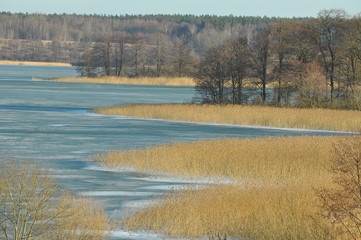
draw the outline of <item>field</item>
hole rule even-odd
[[[71,65],[70,63],[66,63],[50,62],[39,62],[21,61],[14,61],[0,60],[0,65],[21,65],[38,66],[63,66],[70,67]]]
[[[183,77],[185,78],[177,78],[159,77],[155,78],[147,77],[132,78],[120,77],[109,76],[111,77],[89,78],[84,77],[70,78],[62,78],[50,79],[55,81],[74,82],[100,83],[111,84],[124,84],[147,85],[156,85],[177,86],[195,86],[195,81],[191,78]]]
[[[144,104],[142,105],[127,105],[97,108],[93,111],[100,114],[117,115],[122,115],[143,118],[163,119],[196,122],[214,123],[223,124],[250,125],[270,127],[295,128],[306,129],[325,130],[355,132],[361,132],[361,111],[318,109],[283,108],[260,106],[220,105],[204,105],[182,104],[171,104],[149,105]]]

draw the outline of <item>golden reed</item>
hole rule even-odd
[[[137,105],[127,105],[97,108],[93,111],[100,114],[117,115],[123,115],[141,118],[149,118],[175,120],[194,122],[216,123],[223,124],[250,125],[271,127],[290,128],[340,131],[355,132],[361,132],[361,111],[343,110],[317,109],[283,108],[263,106],[241,105],[207,105],[185,104],[162,104],[156,105],[141,104]]]
[[[16,61],[0,60],[0,65],[23,65],[40,66],[63,66],[68,67],[73,66],[69,63],[65,63],[53,62],[40,62],[22,61]]]
[[[155,78],[147,77],[143,77],[131,78],[121,77],[109,76],[111,77],[90,78],[82,77],[66,78],[62,78],[50,79],[54,81],[75,82],[97,83],[112,84],[121,84],[142,85],[155,85],[178,86],[195,86],[194,79],[185,77],[181,78],[159,77]]]

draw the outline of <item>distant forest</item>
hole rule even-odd
[[[129,77],[148,76],[155,77],[164,76],[193,77],[196,81],[196,89],[200,96],[199,102],[221,104],[226,103],[241,104],[250,102],[283,106],[288,106],[297,102],[299,106],[314,107],[329,107],[361,109],[361,14],[351,17],[342,9],[320,10],[317,18],[279,18],[234,16],[152,15],[129,15],[119,16],[97,15],[42,14],[0,13],[0,59],[7,60],[69,62],[75,65],[82,76],[94,77],[103,76],[124,76]],[[251,100],[247,94],[249,87],[256,89],[260,97]],[[247,92],[242,89],[248,87]]]
[[[166,62],[170,62],[174,51],[174,47],[181,42],[185,44],[190,52],[197,58],[203,55],[208,48],[218,45],[230,38],[241,35],[251,40],[258,30],[262,29],[273,23],[279,22],[286,19],[279,18],[257,17],[219,16],[205,15],[201,16],[187,15],[122,15],[118,16],[98,15],[50,14],[34,14],[1,12],[0,17],[0,59],[5,60],[38,61],[49,61],[78,63],[83,52],[90,49],[95,42],[100,42],[106,37],[118,34],[127,35],[129,39],[135,37],[147,46],[154,46],[161,39]],[[306,19],[292,19],[296,21],[302,21]]]

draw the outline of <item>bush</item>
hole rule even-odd
[[[88,199],[71,196],[70,194],[59,190],[57,185],[52,182],[51,178],[37,167],[31,166],[27,164],[19,165],[9,161],[0,161],[0,239],[20,239],[24,240],[41,239],[59,239],[66,240],[87,239],[96,240],[105,239],[108,231],[110,230],[110,225],[107,217],[100,207]]]

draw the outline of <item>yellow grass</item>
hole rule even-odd
[[[71,78],[62,78],[50,79],[55,81],[74,82],[98,83],[117,84],[121,84],[144,85],[157,85],[178,86],[195,86],[195,83],[193,79],[185,77],[181,78],[160,77],[154,78],[148,77],[128,78],[122,77],[118,77],[110,76],[112,77],[90,78],[83,77]]]
[[[69,63],[65,63],[53,62],[39,62],[21,61],[14,61],[0,60],[0,65],[23,65],[40,66],[64,66],[68,67],[73,66]]]
[[[203,105],[181,104],[172,104],[150,105],[128,105],[109,107],[98,108],[93,111],[97,113],[112,115],[122,115],[145,118],[165,119],[198,122],[245,125],[250,125],[274,127],[310,129],[327,130],[361,132],[361,111],[318,109],[276,108],[278,107],[254,106],[226,105]]]
[[[268,186],[251,186],[221,185],[203,190],[195,191],[188,189],[164,197],[163,201],[127,217],[123,222],[123,226],[131,231],[148,230],[171,237],[180,237],[189,239],[209,237],[231,237],[239,239],[275,240],[286,239],[294,239],[303,240],[315,239],[319,240],[330,239],[329,230],[325,221],[319,213],[318,201],[312,188],[285,186],[280,187]],[[224,239],[222,238],[208,238],[212,239]]]
[[[328,220],[323,214],[317,193],[317,189],[332,187],[332,177],[329,170],[334,156],[335,143],[361,138],[360,136],[346,137],[334,137],[303,136],[299,137],[278,137],[262,139],[230,139],[203,141],[188,143],[165,144],[144,149],[113,152],[97,156],[95,160],[112,167],[134,167],[139,170],[170,173],[177,175],[197,177],[201,176],[216,177],[230,177],[234,184],[221,184],[199,190],[193,187],[168,194],[162,197],[160,202],[125,218],[122,225],[130,231],[149,230],[167,237],[179,237],[191,239],[209,237],[209,239],[224,239],[223,236],[238,238],[269,240],[288,239],[336,239],[332,235],[332,226]],[[241,179],[246,181],[235,181]]]
[[[166,173],[186,177],[211,177],[222,178],[226,177],[235,180],[243,179],[250,180],[254,182],[286,182],[310,181],[314,182],[323,179],[327,179],[328,173],[327,169],[331,155],[332,144],[337,137],[301,136],[303,137],[280,137],[261,139],[230,139],[190,142],[191,143],[182,143],[166,144],[143,149],[122,151],[115,151],[99,155],[95,157],[95,161],[106,165],[109,167],[133,167],[140,171],[149,171]]]

